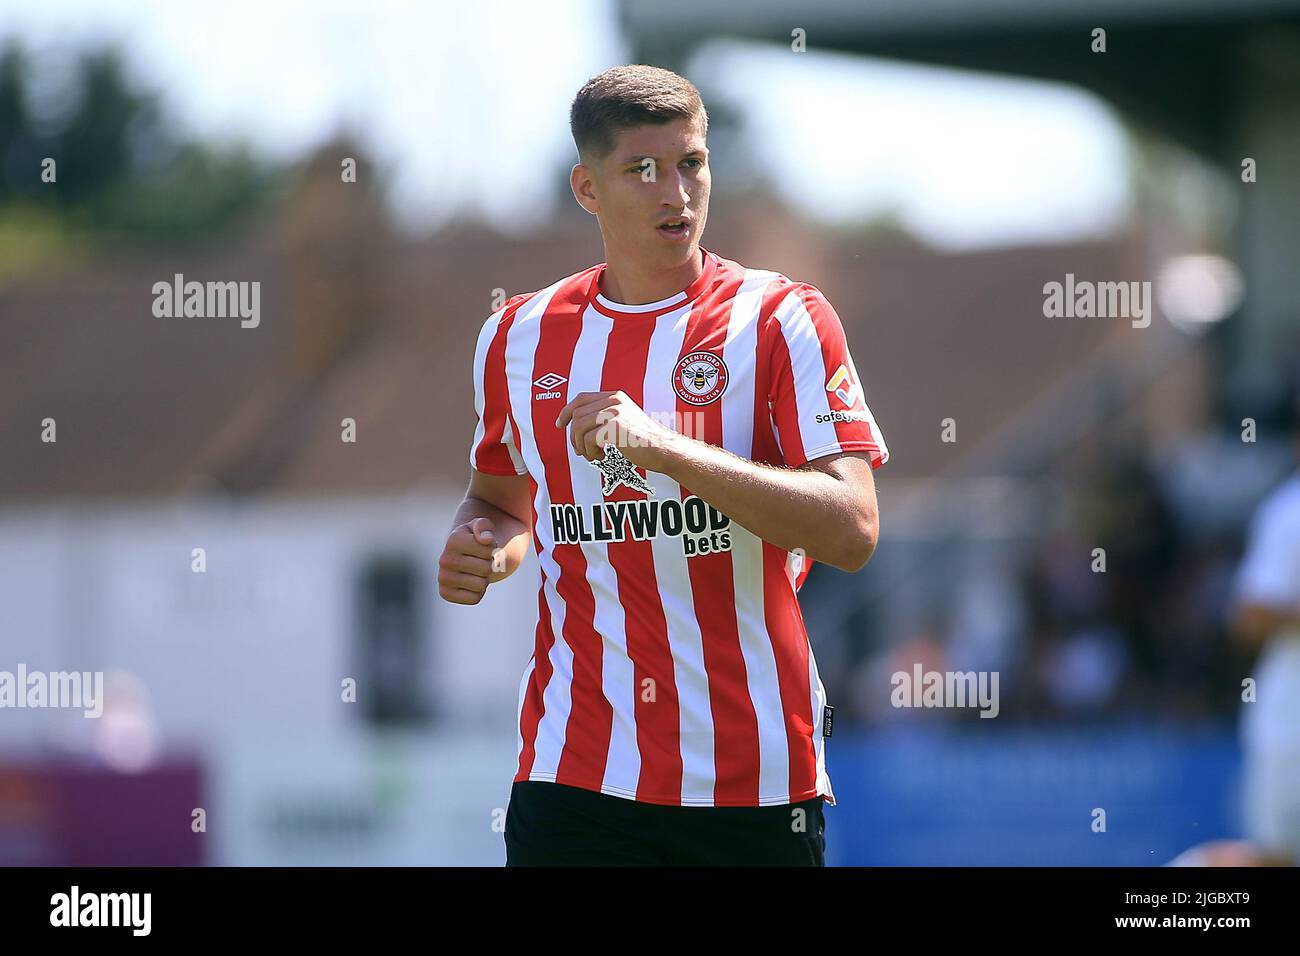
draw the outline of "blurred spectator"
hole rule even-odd
[[[1300,467],[1260,505],[1251,523],[1247,550],[1235,581],[1234,633],[1243,645],[1260,653],[1254,673],[1255,695],[1243,693],[1242,736],[1246,759],[1246,811],[1248,832],[1252,840],[1265,849],[1300,860]],[[1290,426],[1296,462],[1300,462],[1300,402],[1294,405]]]
[[[1248,499],[1260,500],[1268,482],[1277,483],[1277,451],[1284,450],[1291,468],[1300,452],[1300,431],[1293,443],[1276,436],[1293,434],[1291,405],[1278,399],[1275,390],[1255,407],[1257,442],[1243,442],[1238,425],[1251,406],[1228,398],[1222,418],[1226,428],[1192,436],[1179,446],[1156,450],[1140,439],[1123,439],[1101,456],[1102,469],[1076,475],[1073,511],[1058,496],[1053,517],[1060,520],[1031,544],[1018,582],[1008,591],[992,572],[998,561],[985,560],[954,581],[954,602],[946,624],[895,649],[890,660],[906,658],[908,648],[959,671],[997,670],[1002,673],[1003,714],[1014,720],[1156,718],[1182,723],[1222,719],[1235,712],[1241,689],[1235,675],[1245,673],[1252,650],[1228,635],[1236,566],[1242,551]],[[1200,457],[1231,479],[1189,478],[1181,466]],[[865,666],[873,686],[886,662],[879,657]]]

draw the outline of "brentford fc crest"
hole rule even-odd
[[[725,390],[728,379],[726,366],[720,357],[709,351],[695,351],[683,357],[676,367],[673,382],[676,393],[683,401],[695,406],[707,405],[720,397]]]

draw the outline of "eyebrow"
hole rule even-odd
[[[647,159],[653,159],[657,158],[647,154],[630,156],[621,161],[621,165],[627,165]],[[682,154],[682,158],[687,158],[693,156],[707,156],[708,150],[704,147],[697,147],[689,150]]]

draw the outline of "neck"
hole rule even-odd
[[[658,301],[672,296],[690,286],[703,272],[703,254],[697,246],[685,262],[666,268],[646,267],[641,260],[607,251],[607,262],[600,279],[600,292],[608,299],[626,305],[639,305]]]

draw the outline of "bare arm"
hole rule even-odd
[[[848,453],[826,456],[795,470],[756,463],[704,442],[681,435],[650,418],[624,392],[585,392],[566,405],[557,419],[557,427],[570,426],[569,440],[577,452],[592,461],[602,458],[604,443],[614,443],[632,463],[667,475],[759,537],[789,551],[799,547],[812,558],[852,572],[865,565],[875,550],[879,531],[878,509],[871,465],[866,454]]]
[[[1233,587],[1233,596],[1230,608],[1232,636],[1240,647],[1257,650],[1280,632],[1300,629],[1300,516],[1284,508],[1279,510],[1274,498],[1260,506],[1251,522],[1247,544]]]
[[[1290,629],[1300,631],[1300,609],[1280,607],[1245,601],[1236,606],[1232,620],[1232,632],[1239,645],[1249,648],[1259,649],[1274,635],[1280,631]]]
[[[471,469],[471,481],[464,500],[457,510],[439,564],[440,595],[448,602],[473,605],[480,601],[488,585],[504,579],[517,570],[531,544],[531,507],[528,477],[515,475],[497,476]]]
[[[799,547],[812,558],[852,572],[866,565],[875,550],[879,533],[878,507],[869,456],[855,452],[823,457],[794,470],[749,461],[720,448],[689,438],[682,437],[664,448],[662,462],[658,469],[759,537],[788,551]]]

